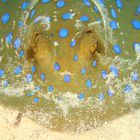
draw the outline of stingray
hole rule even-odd
[[[130,111],[139,108],[140,104],[140,83],[139,79],[140,71],[140,23],[139,19],[140,15],[140,2],[136,0],[132,2],[128,2],[121,0],[110,1],[104,0],[46,0],[24,1],[12,1],[2,0],[0,3],[0,13],[1,17],[0,28],[1,28],[0,35],[1,39],[0,46],[0,103],[12,107],[16,107],[22,114],[29,116],[43,125],[51,129],[59,131],[85,131],[99,126],[103,123],[109,121]]]

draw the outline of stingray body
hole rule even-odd
[[[43,124],[55,130],[73,130],[80,131],[89,129],[98,126],[102,123],[128,111],[133,108],[139,108],[140,87],[140,83],[139,79],[140,69],[139,65],[140,61],[140,23],[139,19],[140,15],[140,2],[137,0],[135,2],[128,2],[121,0],[112,1],[92,0],[64,0],[16,1],[6,1],[2,0],[0,3],[0,12],[1,16],[0,31],[1,42],[0,55],[0,101],[5,104],[18,107],[28,115],[31,110],[33,117],[39,120]]]

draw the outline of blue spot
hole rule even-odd
[[[136,20],[132,20],[132,24],[133,28],[137,29],[135,30],[140,30],[140,21]]]
[[[78,96],[78,99],[83,100],[85,97],[86,96],[82,93],[81,92]]]
[[[111,8],[111,14],[113,18],[117,18],[117,14],[114,8]]]
[[[90,1],[88,0],[83,0],[83,2],[86,6],[90,7],[91,5]]]
[[[30,73],[26,75],[26,80],[28,83],[32,82],[33,78],[33,77]]]
[[[21,45],[21,41],[20,38],[17,38],[14,42],[14,47],[15,49],[19,49]]]
[[[25,10],[30,4],[31,3],[26,1],[22,3],[21,8],[23,10]]]
[[[3,77],[5,73],[4,70],[0,69],[0,77]]]
[[[98,2],[104,6],[105,5],[104,0],[98,0]]]
[[[23,27],[24,23],[22,21],[18,21],[18,27]]]
[[[24,55],[24,51],[22,50],[20,50],[19,54],[19,58],[22,58]]]
[[[85,15],[84,15],[80,17],[80,21],[82,22],[86,22],[89,21],[89,17]]]
[[[31,68],[33,74],[34,73],[36,72],[36,68],[33,64]]]
[[[38,91],[42,89],[41,88],[40,86],[36,86],[35,89],[36,90]]]
[[[72,19],[74,15],[73,13],[69,12],[68,13],[64,13],[62,16],[62,19],[67,20]]]
[[[119,9],[122,9],[123,7],[123,5],[122,0],[116,0],[116,4]]]
[[[49,22],[52,22],[52,18],[49,16],[46,17]]]
[[[71,76],[69,74],[65,74],[64,76],[64,80],[67,84],[68,83],[71,81]]]
[[[138,81],[139,78],[137,73],[136,72],[132,72],[131,77],[133,81]]]
[[[36,11],[37,10],[33,9],[30,14],[30,19],[35,15]]]
[[[40,76],[41,80],[44,81],[45,81],[45,74],[41,73]]]
[[[99,95],[98,93],[98,99],[101,101],[103,101],[105,97],[104,98],[104,94],[100,93]]]
[[[84,75],[86,72],[86,68],[82,68],[81,70],[81,74]]]
[[[63,28],[61,30],[60,28],[59,35],[61,38],[66,38],[68,36],[69,32],[67,29]]]
[[[34,98],[34,102],[37,103],[39,102],[39,98]]]
[[[63,0],[59,0],[56,5],[57,8],[61,8],[65,6],[65,2]]]
[[[110,97],[114,95],[113,91],[110,89],[108,90],[108,94]]]
[[[17,66],[14,70],[14,74],[18,75],[21,74],[22,68],[21,66]]]
[[[140,6],[138,6],[136,10],[136,15],[139,15],[140,13]]]
[[[132,92],[132,88],[131,85],[127,84],[124,89],[124,93],[128,93]]]
[[[97,7],[98,6],[94,6],[93,8],[96,13],[100,12],[99,11]]]
[[[55,71],[59,71],[61,67],[60,67],[59,63],[55,63],[54,66],[53,66]]]
[[[27,96],[31,97],[33,94],[33,92],[29,92],[28,91]]]
[[[43,5],[44,4],[50,2],[50,0],[42,0]]]
[[[3,24],[7,24],[10,19],[10,14],[8,13],[4,13],[6,14],[2,15],[2,22]]]
[[[92,62],[92,66],[95,67],[97,66],[97,64],[96,60],[93,60]]]
[[[111,65],[110,68],[111,73],[116,77],[118,77],[119,73],[118,68],[113,65]]]
[[[74,47],[76,44],[76,40],[74,38],[70,43],[70,47]]]
[[[90,80],[86,80],[86,84],[85,82],[87,88],[91,88],[92,86],[92,81]]]
[[[110,25],[113,30],[117,30],[118,28],[117,22],[114,20],[113,19],[110,23]]]
[[[103,69],[101,75],[102,73],[102,77],[103,79],[107,79],[108,75],[106,71],[104,70]]]
[[[9,44],[11,44],[12,38],[12,32],[9,32],[6,37],[6,42]]]
[[[121,54],[122,50],[120,46],[118,44],[114,44],[116,45],[113,45],[113,49],[116,55],[117,54]]]
[[[4,80],[3,82],[3,86],[6,87],[8,86],[9,82],[8,80]]]
[[[7,1],[8,0],[3,0],[1,1],[6,3]]]
[[[134,42],[134,48],[137,53],[140,53],[140,43],[136,42]]]
[[[78,55],[75,54],[73,58],[73,59],[76,63],[78,60]]]
[[[51,84],[48,88],[48,92],[53,92],[54,89],[52,85]]]

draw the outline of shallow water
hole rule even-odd
[[[1,60],[0,69],[6,72],[0,78],[0,88],[1,92],[0,97],[0,103],[20,109],[24,114],[36,119],[40,123],[54,130],[61,131],[61,130],[76,131],[88,130],[93,127],[100,126],[103,122],[111,120],[127,112],[139,107],[140,95],[140,80],[139,82],[140,69],[139,65],[140,61],[140,34],[139,36],[140,30],[133,27],[132,24],[132,20],[139,20],[140,14],[138,11],[136,15],[136,9],[140,4],[138,0],[127,2],[123,0],[123,8],[118,8],[115,1],[114,3],[110,0],[105,0],[103,5],[97,1],[90,1],[90,6],[85,5],[81,0],[77,1],[73,0],[70,2],[66,1],[66,5],[62,8],[56,8],[56,1],[51,1],[42,5],[41,1],[35,1],[30,3],[30,5],[22,11],[21,4],[25,1],[11,1],[5,2],[0,1],[0,12],[1,18],[6,12],[10,13],[10,20],[5,24],[2,23],[2,17],[0,24],[1,31],[0,32],[1,41],[0,56]],[[62,38],[58,35],[60,28],[65,28],[70,32],[66,38]],[[73,18],[68,20],[61,19],[61,15],[66,12],[73,12]],[[91,19],[85,22],[80,22],[79,20],[82,15],[86,15]],[[118,55],[113,49],[113,45],[119,44],[121,50]],[[118,23],[115,30],[111,28],[110,24],[113,19]],[[114,8],[117,14],[117,18],[113,18],[110,12],[111,8]],[[97,45],[96,51],[91,56],[90,47],[93,45]],[[54,65],[57,61],[61,67],[59,71],[54,71]],[[9,32],[12,32],[12,39],[8,42],[5,38]],[[21,38],[21,43],[19,46],[14,44],[17,37]],[[76,45],[73,47],[69,46],[72,39],[76,39]],[[39,39],[35,42],[36,39],[33,36],[35,32],[39,32]],[[31,51],[27,52],[30,47],[34,46],[35,43],[35,54]],[[30,19],[30,12],[35,9],[36,11],[35,15]],[[16,66],[20,66],[23,68],[14,74]],[[93,8],[96,4],[99,10],[96,14]],[[86,72],[81,73],[82,68],[86,68]],[[92,66],[93,61],[97,63],[97,66]],[[19,21],[23,21],[23,25],[19,25]],[[22,56],[20,51],[24,50],[24,55]],[[37,70],[32,69],[33,64]],[[29,76],[27,80],[27,74],[31,74],[29,79]],[[52,18],[50,22],[48,16]],[[134,41],[138,44],[134,46]],[[76,54],[76,59],[72,59]],[[39,77],[41,73],[43,77]],[[90,33],[87,31],[93,31]],[[6,80],[8,80],[8,86]]]

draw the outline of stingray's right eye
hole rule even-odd
[[[96,44],[92,44],[90,47],[90,51],[93,55],[95,53],[97,46]]]

